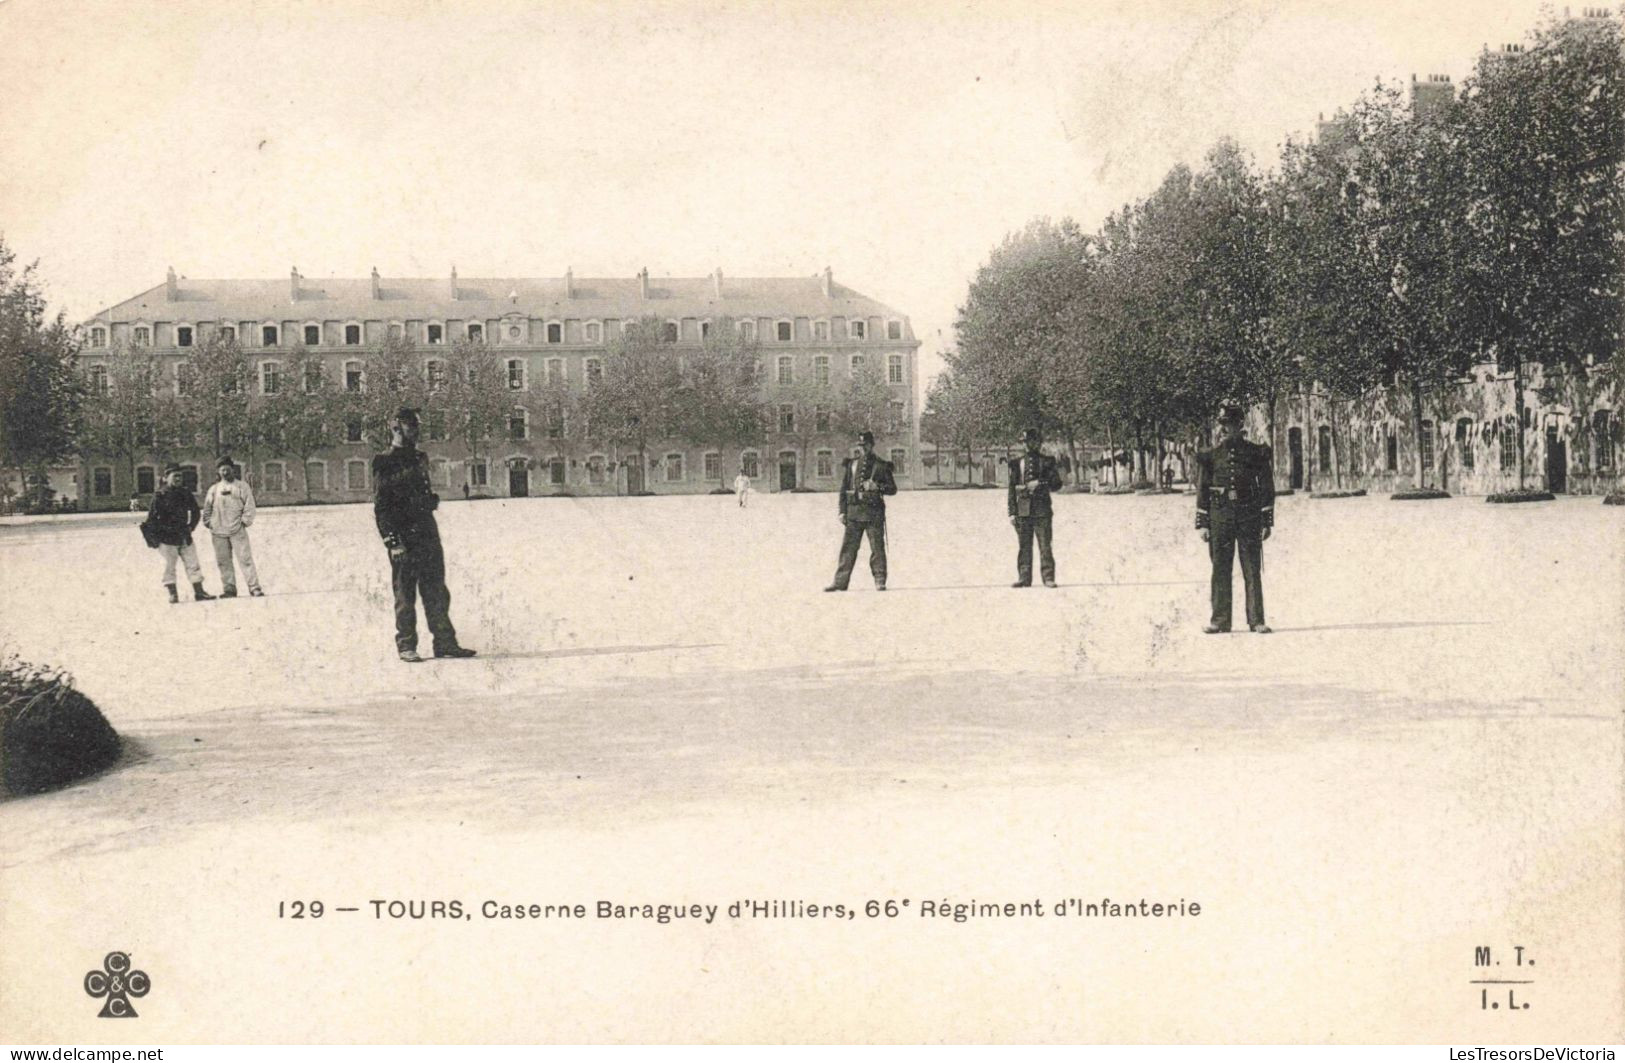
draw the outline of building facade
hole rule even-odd
[[[320,358],[330,381],[343,390],[364,389],[366,353],[389,340],[408,342],[431,386],[451,346],[467,341],[488,346],[513,402],[506,426],[475,453],[430,431],[420,445],[430,456],[436,486],[442,493],[487,495],[693,493],[715,489],[743,470],[758,490],[835,489],[852,443],[829,416],[846,384],[865,364],[880,368],[898,429],[877,439],[877,449],[896,463],[900,487],[920,484],[918,344],[907,315],[835,282],[831,271],[805,278],[651,278],[646,270],[631,278],[549,278],[437,279],[306,279],[294,269],[286,280],[190,280],[170,273],[165,283],[106,309],[85,322],[81,366],[93,393],[112,387],[114,362],[124,350],[149,347],[159,363],[158,389],[180,396],[187,386],[188,351],[216,337],[233,340],[247,359],[251,403],[296,385],[292,361],[310,355]],[[766,430],[761,439],[728,454],[676,440],[650,440],[645,458],[551,421],[539,395],[546,387],[582,391],[604,366],[607,353],[632,323],[654,318],[677,356],[699,349],[715,327],[731,327],[756,348]],[[333,445],[307,462],[260,448],[235,454],[260,499],[272,504],[301,502],[308,494],[319,501],[359,501],[371,498],[370,458],[376,446],[352,425],[334,424]],[[124,508],[132,495],[148,497],[160,467],[156,456],[122,463],[86,453],[78,475],[82,509]],[[183,447],[179,461],[201,487],[213,479],[213,453]],[[787,407],[792,391],[799,401],[828,392],[829,407]]]

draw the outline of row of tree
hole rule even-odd
[[[1218,143],[1197,171],[1177,165],[1151,195],[1112,214],[1095,234],[1070,221],[1037,220],[1004,241],[978,272],[956,322],[957,348],[928,393],[922,434],[936,445],[963,452],[1012,439],[1023,425],[1038,424],[1073,449],[1086,437],[1133,449],[1144,468],[1168,442],[1205,438],[1218,400],[1232,396],[1265,409],[1272,443],[1282,399],[1314,388],[1329,397],[1340,470],[1344,445],[1336,412],[1380,388],[1397,386],[1408,396],[1420,485],[1424,412],[1476,361],[1491,358],[1513,375],[1519,424],[1524,426],[1527,367],[1534,361],[1579,380],[1583,403],[1595,396],[1587,366],[1595,360],[1616,389],[1622,384],[1621,301],[1625,294],[1625,99],[1621,96],[1622,42],[1618,18],[1550,21],[1518,52],[1484,53],[1460,93],[1436,108],[1414,108],[1399,87],[1377,84],[1312,142],[1288,141],[1274,170],[1260,173],[1232,142]],[[1518,478],[1524,480],[1523,432],[1519,432]],[[1589,408],[1578,429],[1590,432]]]

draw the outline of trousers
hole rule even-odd
[[[443,549],[436,529],[431,526],[404,540],[407,550],[404,556],[391,559],[397,650],[416,650],[418,641],[416,607],[416,599],[421,597],[426,621],[436,649],[447,649],[457,645],[457,637],[449,616],[450,593],[445,584]]]
[[[1056,570],[1052,546],[1053,515],[1045,514],[1028,517],[1015,517],[1018,537],[1018,577],[1020,582],[1030,584],[1032,580],[1033,543],[1036,536],[1039,549],[1041,577],[1045,582],[1054,582]]]
[[[177,546],[162,543],[158,548],[164,559],[164,568],[161,583],[173,587],[176,583],[176,561],[178,556],[182,560],[189,582],[194,584],[201,583],[203,576],[195,546],[190,544]]]
[[[240,566],[250,591],[259,589],[260,585],[246,529],[242,529],[229,536],[216,534],[212,535],[215,556],[224,588],[233,591],[236,585],[233,557]]]
[[[867,530],[870,550],[870,570],[877,586],[884,586],[887,579],[887,559],[885,539],[885,525],[883,520],[872,522],[847,521],[845,528],[834,584],[843,589],[847,588],[856,562],[859,545]]]
[[[1246,617],[1249,627],[1265,624],[1261,575],[1262,569],[1262,548],[1261,527],[1257,519],[1239,519],[1222,513],[1216,509],[1211,523],[1209,547],[1212,566],[1210,589],[1213,626],[1228,630],[1233,622],[1232,587],[1234,560],[1238,551],[1244,581]]]

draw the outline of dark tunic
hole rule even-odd
[[[402,557],[391,556],[397,650],[417,649],[416,599],[421,596],[425,617],[437,651],[457,646],[456,633],[449,618],[450,595],[444,579],[444,555],[433,513],[440,501],[431,488],[427,455],[411,447],[399,447],[374,457],[372,463],[376,527],[386,546],[406,548]]]
[[[1196,528],[1209,530],[1209,545],[1212,573],[1210,582],[1211,624],[1227,631],[1232,624],[1232,581],[1234,564],[1238,552],[1244,579],[1247,621],[1251,627],[1265,624],[1262,585],[1262,532],[1273,527],[1274,489],[1270,447],[1235,438],[1197,455],[1197,499]]]
[[[173,546],[192,545],[192,532],[200,521],[200,509],[192,492],[182,487],[166,487],[156,493],[148,512],[146,523],[158,543]]]

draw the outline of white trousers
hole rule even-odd
[[[229,590],[235,588],[236,582],[233,566],[234,554],[251,591],[259,589],[260,585],[246,529],[242,529],[230,536],[212,535],[215,555],[221,576],[223,587]]]
[[[201,583],[203,576],[195,546],[191,545],[176,546],[167,544],[160,544],[159,549],[164,559],[163,584],[173,587],[176,583],[176,561],[178,556],[183,562],[190,583]]]

